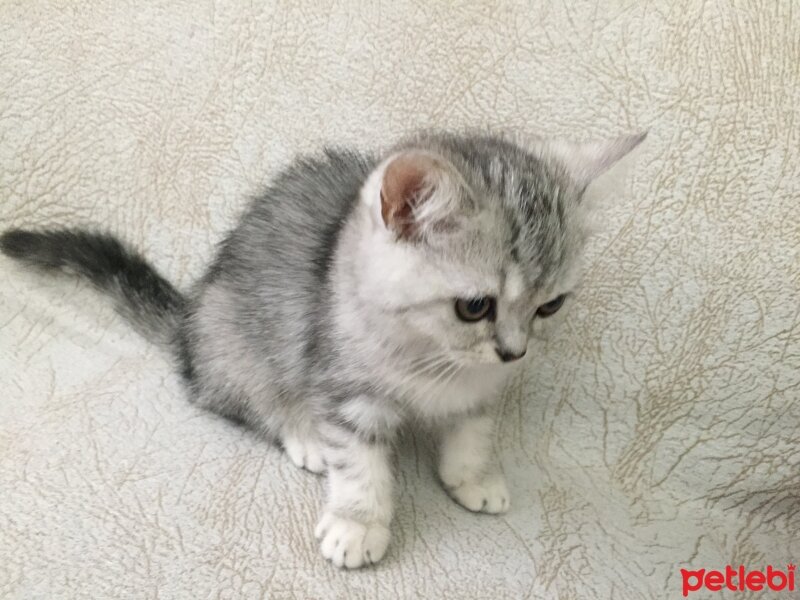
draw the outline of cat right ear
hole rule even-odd
[[[408,151],[397,155],[388,162],[383,174],[380,194],[381,214],[384,225],[401,239],[408,240],[419,239],[432,230],[446,228],[456,203],[457,198],[454,189],[451,172],[444,160],[434,155],[419,151]]]
[[[622,136],[609,140],[597,140],[581,142],[573,142],[562,140],[545,141],[544,150],[554,156],[565,166],[575,181],[584,188],[610,168],[640,144],[647,137],[647,130],[636,134]]]

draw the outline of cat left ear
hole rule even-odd
[[[558,141],[550,142],[547,147],[565,166],[571,175],[581,187],[585,187],[598,177],[607,171],[616,163],[640,144],[647,136],[648,131],[631,135],[622,136],[612,140],[600,140],[577,143],[573,142]]]
[[[421,237],[427,229],[443,224],[452,207],[451,189],[448,170],[443,160],[436,156],[418,151],[406,151],[394,157],[385,168],[380,192],[381,216],[386,227],[395,233],[399,238],[408,240]]]

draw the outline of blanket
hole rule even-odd
[[[193,283],[250,196],[293,156],[329,144],[381,149],[414,129],[478,127],[571,138],[598,138],[647,129],[650,136],[601,208],[600,226],[588,249],[585,277],[566,324],[503,393],[496,444],[512,495],[512,509],[504,516],[473,515],[454,504],[436,484],[428,439],[410,432],[398,451],[397,511],[389,553],[379,566],[354,572],[340,572],[322,559],[312,534],[323,495],[323,480],[294,468],[280,451],[249,433],[190,405],[168,355],[139,338],[91,287],[68,278],[44,278],[0,257],[0,596],[7,598],[488,598],[601,599],[765,597],[754,589],[717,591],[708,571],[783,569],[800,558],[800,121],[800,13],[790,3],[638,2],[422,2],[364,3],[39,0],[0,3],[0,226],[93,225],[128,239],[184,290]]]

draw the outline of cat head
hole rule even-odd
[[[607,141],[578,144],[539,140],[523,146],[501,138],[488,136],[427,136],[400,145],[377,167],[362,191],[362,208],[367,216],[360,253],[364,255],[358,288],[381,315],[382,326],[396,343],[463,365],[511,362],[524,356],[532,339],[541,337],[553,322],[560,320],[580,277],[580,260],[589,231],[589,208],[583,198],[587,185],[644,140],[644,134]]]

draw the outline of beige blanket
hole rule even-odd
[[[603,230],[592,242],[585,281],[568,324],[507,391],[497,444],[514,499],[505,517],[474,516],[452,503],[434,482],[426,440],[409,436],[399,459],[398,510],[391,549],[380,567],[341,573],[322,560],[312,536],[323,482],[294,468],[274,447],[189,405],[165,354],[137,337],[102,298],[82,283],[41,278],[0,259],[0,596],[10,598],[527,598],[632,599],[681,597],[681,569],[781,566],[800,558],[800,12],[793,2],[593,2],[547,2],[534,6],[487,2],[339,3],[77,0],[11,0],[0,4],[0,226],[89,223],[109,228],[142,248],[163,271],[185,288],[197,276],[249,195],[294,154],[329,142],[378,147],[417,127],[491,126],[533,133],[585,137],[651,129],[637,164],[603,211]],[[747,593],[697,592],[694,597],[748,597]]]

